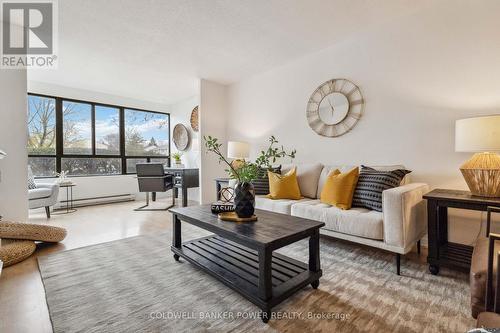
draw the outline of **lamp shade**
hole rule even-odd
[[[229,141],[228,144],[228,158],[239,159],[244,159],[249,157],[250,146],[248,143],[242,142]]]
[[[456,121],[455,128],[455,152],[491,152],[500,151],[500,115],[495,115],[493,116],[489,116],[461,119]]]

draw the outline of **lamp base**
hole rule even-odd
[[[500,197],[500,155],[493,153],[484,152],[486,153],[477,153],[460,167],[461,172],[472,194],[477,196],[488,197]]]

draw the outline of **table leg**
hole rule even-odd
[[[66,213],[69,213],[70,209],[69,196],[69,187],[66,187]]]
[[[439,245],[447,244],[448,240],[448,207],[438,206],[438,227],[439,241]]]
[[[439,218],[437,201],[433,200],[427,200],[428,226],[428,256],[429,270],[433,275],[437,275],[439,271],[439,265],[436,264],[436,262],[439,258],[439,242],[440,240],[438,224],[439,226]]]
[[[181,249],[182,245],[181,234],[181,222],[177,215],[173,213],[173,241],[172,246],[178,249]],[[175,254],[173,256],[176,261],[179,261],[179,255]]]
[[[259,251],[259,297],[264,300],[269,299],[272,295],[272,269],[271,265],[272,261],[272,251],[265,249]]]
[[[70,209],[73,210],[73,187],[71,187],[70,190]]]
[[[319,230],[316,230],[313,235],[310,236],[309,241],[309,270],[315,272],[319,271],[321,269],[320,262],[320,255]],[[318,280],[311,282],[311,286],[315,289],[317,289],[319,285],[319,280]]]
[[[182,206],[185,207],[188,205],[188,191],[187,187],[183,187],[182,190]]]
[[[262,300],[266,301],[272,297],[272,251],[267,249],[259,250],[259,296]],[[266,308],[262,308],[261,317],[262,320],[265,324],[269,321],[271,313],[270,308],[264,307]]]

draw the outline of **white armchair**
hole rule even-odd
[[[59,184],[40,183],[36,183],[37,188],[28,190],[29,204],[30,209],[45,207],[47,218],[50,218],[50,206],[56,205],[57,201],[59,192]]]

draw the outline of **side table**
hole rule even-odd
[[[73,188],[77,185],[74,183],[66,183],[58,185],[61,188],[65,188],[66,190],[66,207],[64,208],[60,208],[56,209],[59,211],[65,209],[65,212],[58,212],[58,214],[63,214],[72,213],[78,210],[73,207]]]
[[[488,207],[500,207],[500,198],[492,198],[473,196],[469,191],[439,189],[435,189],[422,197],[427,200],[428,228],[428,256],[427,261],[429,265],[429,271],[434,275],[438,274],[440,266],[443,266],[465,270],[470,270],[473,247],[448,241],[448,208],[455,208],[479,211],[486,211]]]

